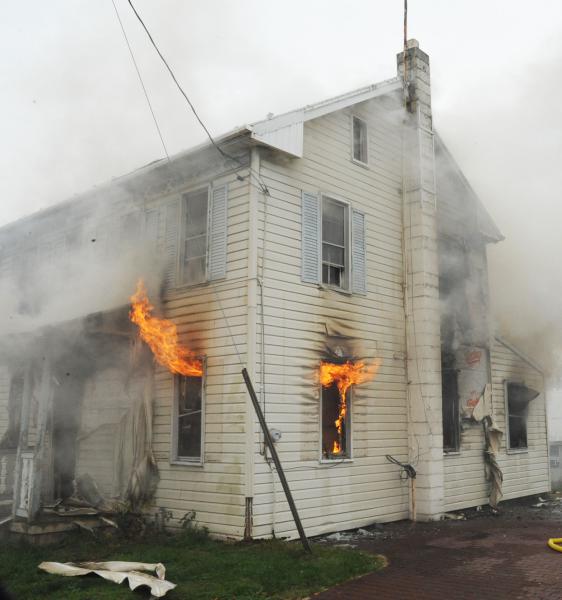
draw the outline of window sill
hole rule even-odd
[[[444,450],[443,453],[444,457],[453,456],[459,456],[461,455],[461,451],[459,450],[451,451],[453,450],[449,451]]]
[[[347,458],[343,459],[320,459],[319,461],[319,465],[322,466],[328,466],[338,464],[351,463],[355,462],[353,458]]]
[[[337,292],[346,296],[352,296],[353,292],[352,291],[322,283],[317,285],[320,290]]]
[[[525,454],[529,452],[529,448],[509,448],[511,449],[506,449],[506,454],[510,455],[515,454]]]
[[[194,460],[187,460],[173,459],[169,461],[170,465],[187,467],[197,467],[199,468],[204,466],[204,463],[201,459],[200,461]]]
[[[369,164],[359,160],[352,157],[351,160],[352,163],[365,169],[370,170],[370,168]]]

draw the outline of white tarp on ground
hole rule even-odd
[[[177,585],[165,580],[165,568],[162,563],[150,564],[137,562],[109,561],[106,562],[86,562],[72,563],[42,562],[38,567],[51,574],[66,576],[80,576],[94,573],[105,579],[121,584],[127,578],[130,589],[134,590],[140,586],[148,586],[153,597],[162,597]],[[141,571],[155,572],[157,577],[150,575]]]

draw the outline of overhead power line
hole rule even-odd
[[[116,5],[114,0],[111,0],[124,38],[141,85],[150,111],[159,137],[165,154],[169,162],[170,158],[166,146],[156,116],[149,98],[149,96],[136,61],[134,55],[121,19]]]
[[[193,104],[180,84],[174,74],[171,68],[158,47],[143,20],[132,3],[132,0],[128,0],[129,5],[146,33],[151,43],[161,59],[168,71],[178,89],[185,99],[193,113],[208,137],[210,141],[220,154],[226,158],[239,162],[238,160],[228,154],[217,144],[209,131],[197,112]]]
[[[259,175],[252,169],[251,165],[245,165],[241,160],[236,157],[231,155],[223,150],[217,143],[199,115],[194,105],[178,81],[173,71],[158,47],[142,18],[133,4],[132,0],[128,0],[130,7],[143,28],[150,41],[169,73],[176,86],[186,101],[194,115],[206,134],[211,143],[215,148],[223,157],[236,163],[243,168],[248,168],[250,172],[250,185],[252,174],[258,183],[260,191],[266,195],[270,195],[268,188]],[[238,179],[243,179],[240,175]]]

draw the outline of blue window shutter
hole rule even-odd
[[[227,252],[227,206],[228,194],[227,186],[225,185],[212,189],[210,213],[210,227],[208,257],[208,276],[209,280],[214,280],[226,278]]]
[[[321,220],[320,203],[318,195],[302,191],[302,281],[310,283],[320,283],[321,230]]]
[[[164,274],[164,283],[166,288],[173,288],[177,283],[178,261],[178,240],[180,216],[180,204],[179,199],[176,199],[168,203],[165,207],[165,254],[166,264]]]
[[[365,237],[365,215],[358,211],[352,210],[352,289],[353,293],[366,294],[366,260]]]

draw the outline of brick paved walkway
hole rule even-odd
[[[562,554],[546,547],[548,537],[562,537],[562,521],[507,520],[500,519],[479,519],[441,524],[419,524],[409,529],[402,527],[397,537],[389,540],[366,540],[359,543],[362,549],[382,554],[388,559],[389,565],[384,570],[366,576],[314,596],[314,600],[508,600],[562,600]]]

